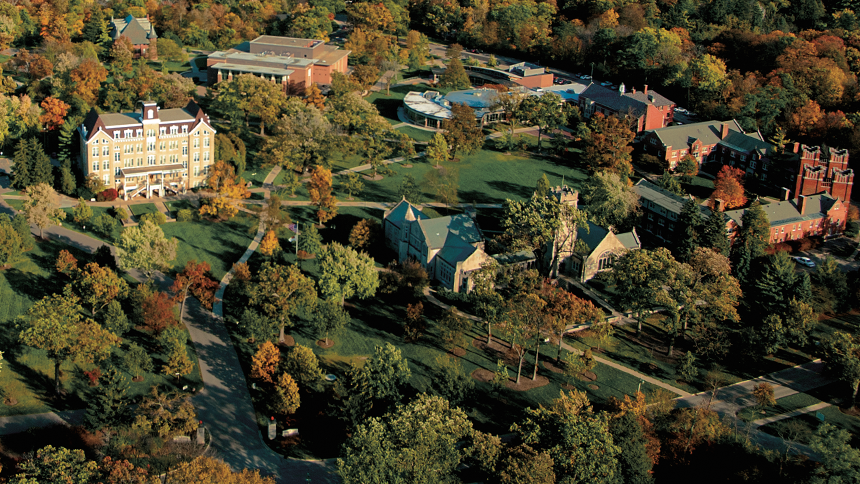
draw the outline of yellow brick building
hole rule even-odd
[[[215,131],[211,126],[209,118],[195,102],[190,101],[185,108],[160,109],[154,101],[140,102],[140,111],[131,113],[112,113],[100,114],[92,109],[78,129],[81,140],[81,157],[82,169],[86,176],[97,175],[107,187],[117,189],[121,197],[127,200],[140,196],[147,198],[181,193],[190,188],[203,185],[214,160]]]

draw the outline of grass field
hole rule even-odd
[[[428,131],[409,126],[403,126],[405,127],[396,128],[396,131],[402,132],[408,135],[415,140],[421,142],[426,142],[430,141],[433,137],[435,133],[431,131]],[[420,151],[420,147],[418,150]]]
[[[407,93],[413,91],[424,92],[430,90],[437,91],[446,94],[449,90],[438,88],[431,88],[428,84],[423,84],[395,86],[390,89],[390,94],[384,89],[378,92],[375,92],[364,98],[369,102],[377,107],[379,114],[394,125],[399,124],[403,122],[398,118],[397,111],[403,104],[403,99]]]
[[[67,213],[66,218],[62,223],[63,227],[86,235],[109,244],[114,244],[121,231],[121,225],[119,221],[116,222],[112,235],[106,237],[100,233],[97,233],[92,230],[92,224],[87,223],[81,224],[74,222],[73,213],[73,208],[66,208],[62,210]],[[93,216],[90,220],[92,220],[103,215],[107,215],[113,217],[113,211],[110,207],[90,206],[93,212]]]
[[[219,281],[244,252],[256,233],[257,218],[241,212],[230,221],[220,222],[213,222],[206,220],[187,222],[176,222],[163,225],[162,229],[167,237],[175,237],[180,243],[177,252],[177,257],[173,263],[174,271],[182,270],[188,260],[207,261],[210,265],[212,275]]]
[[[142,215],[149,213],[155,213],[159,211],[153,203],[145,203],[141,204],[129,205],[129,209],[131,210],[132,214],[139,218]]]
[[[19,403],[14,406],[0,405],[0,416],[16,415],[81,408],[85,407],[85,396],[90,390],[81,371],[94,368],[94,364],[80,367],[68,361],[62,365],[61,385],[66,394],[66,398],[56,399],[53,395],[53,365],[44,351],[16,344],[20,329],[15,326],[15,318],[26,313],[27,309],[36,301],[47,295],[60,292],[67,281],[66,277],[56,272],[54,265],[60,249],[69,250],[81,263],[90,260],[88,255],[58,242],[49,241],[39,243],[19,261],[7,269],[0,271],[0,343],[4,349],[3,369],[0,373],[0,400],[13,396]],[[133,329],[126,337],[126,342],[134,341],[145,347],[153,358],[157,371],[166,359],[157,349],[152,336]],[[155,384],[174,388],[175,379],[151,373],[146,375],[144,381],[132,383],[130,397],[146,393]],[[196,354],[192,347],[189,353],[195,363],[195,371],[181,382],[199,388],[201,380],[196,363]],[[118,360],[125,352],[125,347],[116,349],[113,363],[120,365]]]
[[[797,393],[776,400],[776,405],[762,409],[754,407],[749,407],[739,412],[738,416],[743,419],[749,421],[753,421],[786,413],[820,403],[819,399],[808,394],[804,393]]]
[[[253,187],[260,187],[263,183],[265,179],[274,167],[264,167],[258,168],[250,167],[242,174],[242,178],[249,182],[253,182]]]
[[[786,419],[763,426],[759,427],[759,429],[772,435],[778,435],[779,427],[790,422],[799,422],[805,430],[801,435],[799,439],[800,443],[808,444],[810,438],[817,430],[822,423],[817,417],[815,413],[821,413],[824,417],[824,422],[846,430],[850,433],[852,437],[850,443],[855,448],[860,446],[860,418],[843,413],[837,406],[831,406],[819,410],[815,412],[808,413]]]

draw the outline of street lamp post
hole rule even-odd
[[[639,393],[641,393],[641,385],[646,382],[644,380],[640,380],[637,391],[637,395]]]

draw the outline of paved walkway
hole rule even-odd
[[[0,418],[0,435],[7,435],[21,433],[33,428],[38,428],[56,425],[80,425],[83,421],[85,410],[73,410],[69,411],[53,412],[35,414],[19,415]]]
[[[757,420],[751,423],[753,426],[758,427],[779,421],[812,412],[832,406],[832,404],[825,402],[820,402],[820,403],[801,408],[793,411],[769,417]]]

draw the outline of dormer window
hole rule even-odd
[[[166,133],[166,128],[162,127],[161,127],[159,131],[159,135],[165,135]]]
[[[182,126],[182,133],[185,134],[188,132],[188,126]]]
[[[178,133],[178,127],[174,126],[170,128],[170,134],[174,135]]]
[[[113,131],[113,136],[114,138],[118,138],[119,137],[119,133],[121,132],[117,131]]]

